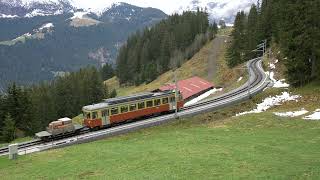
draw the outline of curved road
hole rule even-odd
[[[247,83],[236,89],[230,92],[194,105],[184,108],[177,114],[179,118],[182,118],[220,109],[224,107],[230,106],[248,99],[262,91],[268,86],[270,82],[268,77],[264,71],[262,67],[262,58],[257,58],[249,61],[247,65],[251,75]],[[84,134],[60,140],[53,141],[49,143],[44,143],[38,142],[33,145],[29,146],[23,146],[23,144],[19,144],[19,155],[27,154],[46,150],[55,148],[59,148],[76,144],[88,142],[103,138],[125,133],[148,127],[159,125],[176,119],[175,114],[169,114],[161,116],[127,124],[94,132]],[[0,156],[9,154],[7,150],[6,151],[0,152]]]

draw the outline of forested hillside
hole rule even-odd
[[[149,82],[155,79],[159,75],[169,70],[182,64],[184,60],[187,60],[193,56],[207,41],[212,39],[217,30],[217,24],[209,25],[207,12],[198,11],[196,12],[185,12],[181,15],[175,14],[157,24],[151,28],[146,28],[142,31],[137,32],[128,38],[127,43],[120,48],[116,63],[117,67],[117,71],[116,72],[121,84],[133,84],[137,85],[145,82]]]
[[[107,74],[97,71],[96,67],[89,67],[78,70],[78,72],[73,72],[63,77],[60,77],[51,82],[44,82],[40,84],[29,87],[23,87],[13,84],[9,86],[5,95],[0,95],[0,141],[12,141],[15,137],[24,135],[33,135],[33,133],[43,130],[48,124],[50,122],[62,117],[73,117],[79,114],[83,106],[94,103],[99,102],[104,98],[114,97],[116,95],[114,90],[110,89],[103,85],[102,76]]]
[[[137,7],[129,4],[122,3],[113,6],[98,17],[98,16],[91,13],[86,14],[84,18],[74,18],[74,13],[69,13],[51,16],[38,16],[30,18],[24,18],[0,19],[0,90],[5,89],[6,85],[13,81],[22,84],[30,84],[44,80],[50,80],[60,73],[75,71],[88,65],[93,65],[97,67],[107,62],[114,64],[119,47],[124,43],[129,35],[139,29],[151,26],[154,24],[167,17],[167,15],[158,9]],[[34,35],[40,27],[50,22],[52,25],[50,33],[46,33],[38,38],[24,38],[26,41],[16,42],[14,40],[28,33]],[[97,24],[86,25],[88,19]]]
[[[241,11],[237,14],[234,25],[234,30],[232,34],[233,40],[228,52],[228,64],[232,67],[248,60],[256,55],[252,50],[265,39],[269,42],[268,45],[275,43],[279,45],[283,56],[283,61],[287,69],[286,74],[290,83],[294,85],[302,85],[307,83],[314,79],[320,79],[320,23],[319,19],[320,15],[320,1],[316,0],[297,1],[279,0],[262,0],[261,5],[258,0],[258,6],[252,5],[251,9],[248,15]]]

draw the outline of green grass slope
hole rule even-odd
[[[163,126],[148,129],[133,133],[91,143],[19,157],[17,161],[11,161],[4,157],[0,157],[0,173],[3,179],[78,179],[82,178],[97,179],[221,179],[254,179],[258,178],[269,179],[317,179],[320,175],[320,121],[305,121],[298,119],[279,118],[270,113],[258,114],[222,120],[214,120],[215,114],[210,114],[195,117],[186,121],[180,121]]]

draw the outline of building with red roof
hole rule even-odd
[[[204,93],[209,90],[213,89],[214,85],[211,83],[201,78],[196,76],[191,78],[179,81],[178,82],[178,88],[181,93],[184,100],[187,101]],[[174,83],[172,84],[165,85],[159,88],[160,91],[173,90],[175,89],[175,85]]]

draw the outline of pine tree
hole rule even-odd
[[[110,94],[109,97],[109,98],[113,98],[117,96],[117,93],[115,89],[113,89]]]
[[[111,65],[107,63],[108,64],[106,64],[101,68],[100,72],[103,80],[106,80],[112,78],[114,75],[114,70]]]
[[[28,134],[32,134],[32,124],[30,124],[32,119],[32,110],[31,112],[32,107],[31,102],[26,90],[20,87],[18,87],[15,83],[10,86],[9,86],[7,91],[7,95],[5,99],[5,108],[6,110],[11,116],[14,120],[16,127]]]
[[[244,56],[247,51],[246,50],[246,16],[244,12],[242,11],[240,12],[238,12],[236,16],[234,25],[234,29],[231,35],[232,35],[233,39],[231,44],[229,48],[228,49],[227,56],[227,60],[229,67],[233,67],[245,61],[245,56]]]
[[[222,18],[219,22],[219,25],[221,29],[225,29],[226,28],[226,24],[224,20]]]
[[[10,142],[15,139],[15,130],[16,132],[15,122],[14,120],[9,113],[5,116],[4,122],[4,126],[2,132],[2,139],[7,142]]]
[[[252,50],[254,50],[259,41],[257,34],[258,26],[258,12],[256,6],[253,4],[251,7],[248,17],[248,21],[246,29],[247,29],[246,40],[247,41],[246,48],[247,52],[246,53],[246,57],[247,59],[251,59],[254,57],[254,53],[253,55]]]
[[[293,2],[283,4],[282,13],[282,19],[280,29],[280,33],[281,39],[280,43],[286,57],[286,66],[288,70],[287,75],[290,82],[295,85],[303,85],[309,82],[313,75],[312,73],[316,68],[315,64],[317,57],[317,46],[319,49],[319,24],[317,19],[316,21],[316,15],[320,13],[314,7],[316,4],[320,4],[316,1],[306,1],[300,2]],[[284,0],[280,2],[284,3]],[[315,27],[318,25],[318,28]]]
[[[267,39],[269,43],[271,41],[272,33],[275,31],[273,30],[274,20],[275,20],[273,14],[274,9],[276,9],[276,6],[273,6],[273,0],[262,0],[260,11],[259,21],[258,26],[258,39],[260,40]]]

